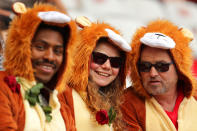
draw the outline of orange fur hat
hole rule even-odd
[[[65,19],[58,19],[62,18],[62,14],[66,19],[70,19],[71,18],[65,14],[67,13],[62,12],[55,7],[51,5],[47,4],[35,4],[33,8],[29,8],[24,12],[15,17],[11,23],[8,33],[8,37],[6,42],[5,53],[5,58],[4,67],[6,71],[7,72],[11,75],[22,77],[30,81],[34,81],[35,80],[34,76],[34,72],[32,67],[31,56],[31,42],[37,29],[41,22],[51,25],[63,27],[68,25],[70,29],[70,37],[65,50],[65,55],[64,59],[65,63],[60,69],[61,69],[58,73],[58,78],[57,87],[56,89],[60,92],[64,90],[67,80],[71,74],[72,67],[73,65],[71,53],[74,53],[74,45],[77,34],[77,30],[75,22],[71,20],[67,22],[59,22],[60,20],[65,21]],[[43,21],[43,18],[37,16],[41,12],[49,12],[51,11],[55,11],[55,12],[60,14],[59,18],[56,18],[56,22],[50,22],[51,18],[48,22],[47,20]]]
[[[172,56],[177,69],[179,80],[183,82],[184,91],[185,97],[189,97],[193,94],[196,83],[195,78],[194,78],[192,73],[191,68],[193,61],[191,51],[189,44],[192,38],[190,36],[192,35],[183,29],[180,29],[176,26],[170,22],[166,20],[156,20],[151,22],[150,22],[147,27],[142,27],[137,30],[133,38],[131,43],[132,49],[128,58],[127,64],[130,68],[131,72],[130,78],[131,77],[133,83],[133,87],[136,92],[141,96],[145,97],[149,97],[149,95],[143,87],[140,76],[138,70],[137,65],[140,55],[140,50],[142,43],[140,40],[147,33],[151,33],[155,32],[164,34],[165,35],[171,39],[175,43],[175,47],[170,49],[169,49]]]
[[[77,53],[74,58],[75,65],[74,67],[74,71],[70,80],[69,86],[70,86],[77,90],[81,95],[82,96],[86,96],[86,89],[88,84],[89,68],[89,62],[91,55],[93,51],[96,46],[97,41],[102,37],[106,37],[109,38],[109,34],[108,33],[105,29],[109,29],[113,31],[114,33],[119,34],[121,34],[120,33],[109,25],[105,23],[92,23],[87,26],[83,27],[83,29],[79,32],[80,40],[77,49],[78,50]],[[126,69],[125,69],[120,72],[122,85],[123,85],[123,89],[125,87]],[[129,48],[131,47],[127,44],[129,47]]]

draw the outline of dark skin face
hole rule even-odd
[[[45,84],[48,83],[59,69],[63,61],[63,53],[64,49],[63,44],[63,39],[62,35],[58,32],[50,29],[40,29],[35,35],[32,41],[31,50],[32,60],[32,64],[36,80]]]

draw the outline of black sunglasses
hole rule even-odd
[[[93,52],[92,54],[93,62],[100,65],[104,64],[107,60],[108,58],[110,61],[110,63],[111,67],[115,68],[119,68],[121,65],[123,61],[122,61],[121,57],[110,57],[102,53],[97,52]]]
[[[143,62],[138,64],[138,68],[140,72],[150,72],[150,71],[152,67],[152,66],[156,68],[155,69],[159,72],[167,72],[169,69],[169,67],[172,63],[173,65],[173,62],[167,63],[162,62],[158,62],[155,64],[153,64],[149,62]]]

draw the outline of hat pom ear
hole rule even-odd
[[[189,39],[191,42],[194,38],[194,36],[192,32],[188,29],[184,28],[180,28],[179,30],[183,33],[183,35]]]
[[[19,15],[25,13],[26,13],[27,9],[24,3],[20,2],[15,2],[14,4],[13,2],[12,8],[13,12],[17,15]]]
[[[78,26],[82,28],[91,26],[93,24],[91,22],[87,17],[83,16],[80,16],[76,17],[75,21]]]

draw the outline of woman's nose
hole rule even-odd
[[[105,63],[101,65],[102,67],[102,68],[106,69],[110,69],[111,67],[110,60],[108,58]]]

